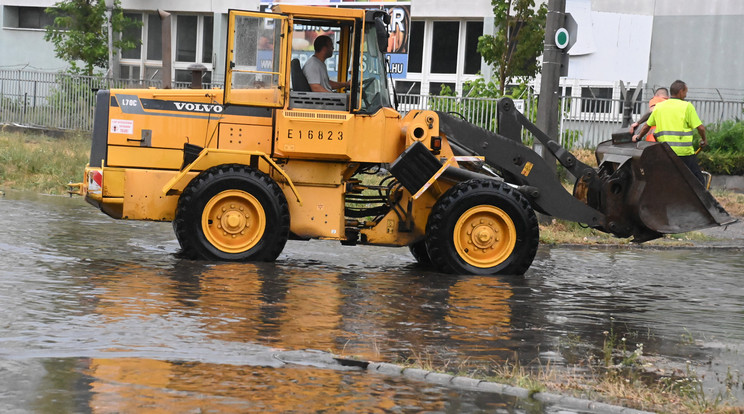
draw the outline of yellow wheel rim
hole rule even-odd
[[[479,205],[471,208],[461,215],[455,225],[453,235],[456,252],[464,261],[473,266],[480,268],[490,268],[498,265],[505,261],[512,253],[516,244],[516,229],[514,223],[507,213],[497,207],[488,205]]]
[[[207,240],[215,247],[221,251],[228,253],[239,253],[249,250],[257,244],[264,233],[266,226],[266,216],[263,208],[258,200],[249,193],[239,190],[226,190],[214,196],[206,205],[202,214],[202,229]]]

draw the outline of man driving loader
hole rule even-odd
[[[701,147],[707,146],[706,129],[700,120],[693,105],[685,100],[688,89],[685,83],[681,80],[677,80],[670,85],[671,98],[663,102],[658,103],[648,120],[639,133],[633,136],[632,140],[635,142],[648,133],[651,127],[656,126],[655,136],[658,142],[666,142],[692,172],[699,181],[704,184],[705,179],[699,167],[693,145],[693,129],[697,129],[701,137]]]
[[[312,92],[332,92],[336,89],[349,88],[350,82],[343,83],[330,80],[328,75],[327,68],[325,64],[325,60],[333,56],[334,46],[332,39],[328,36],[322,35],[316,38],[313,45],[314,46],[315,54],[309,58],[303,68],[303,72],[308,81],[308,83]]]

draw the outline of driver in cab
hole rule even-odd
[[[307,61],[302,69],[312,92],[332,92],[337,89],[346,88],[350,88],[350,82],[343,83],[330,80],[328,74],[325,60],[333,56],[334,46],[332,39],[328,36],[322,35],[316,38],[313,44],[315,52]]]

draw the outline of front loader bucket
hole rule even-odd
[[[607,140],[597,147],[596,154],[600,165],[599,170],[603,183],[601,192],[593,197],[598,209],[607,215],[607,230],[622,237],[633,236],[636,243],[658,238],[663,234],[677,233],[730,224],[736,221],[718,203],[667,144],[643,142],[613,143]]]

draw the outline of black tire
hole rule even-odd
[[[232,164],[213,167],[201,173],[190,182],[179,199],[173,226],[184,256],[195,259],[235,261],[274,261],[283,249],[288,238],[290,221],[288,203],[279,186],[265,173],[244,165]]]
[[[429,256],[436,267],[452,273],[488,275],[493,274],[521,275],[529,268],[536,254],[539,241],[539,231],[538,220],[527,199],[514,189],[498,181],[474,179],[459,183],[446,192],[435,204],[428,219],[426,231],[426,245]]]
[[[419,265],[426,266],[431,266],[432,262],[428,254],[425,239],[412,244],[408,246],[412,255]]]

